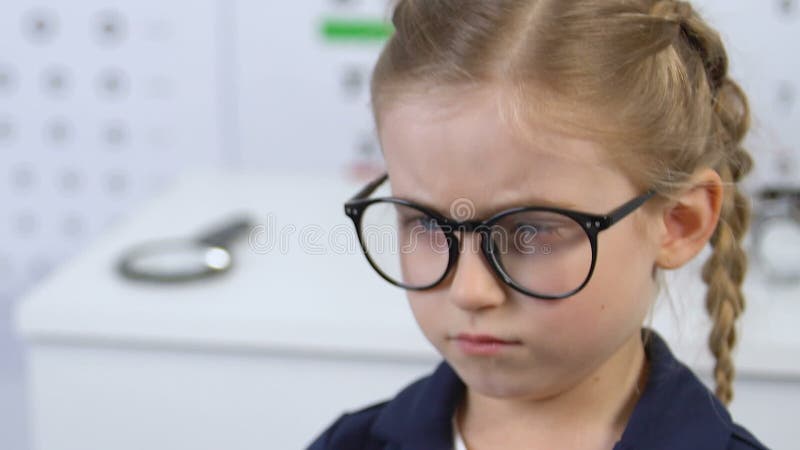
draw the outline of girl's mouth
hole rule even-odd
[[[512,340],[506,340],[490,335],[472,335],[463,333],[456,336],[454,339],[460,350],[467,354],[474,355],[493,355],[517,346],[521,345],[521,342]]]

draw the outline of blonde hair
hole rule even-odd
[[[715,395],[727,406],[733,395],[734,368],[731,353],[737,341],[735,324],[746,303],[741,289],[748,262],[740,244],[749,225],[750,207],[737,182],[751,170],[752,159],[741,143],[749,127],[749,109],[746,95],[728,75],[728,58],[720,36],[686,1],[663,0],[399,0],[391,17],[396,30],[381,54],[374,71],[371,86],[373,109],[377,123],[385,105],[420,89],[425,90],[495,84],[513,93],[513,117],[524,117],[532,111],[548,114],[549,123],[599,140],[620,163],[619,168],[642,188],[656,188],[662,201],[674,200],[697,169],[709,167],[719,172],[724,188],[721,217],[710,240],[713,252],[702,268],[702,278],[707,285],[706,308],[714,324],[707,343],[716,361],[714,369]]]

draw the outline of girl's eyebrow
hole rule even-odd
[[[571,209],[577,207],[576,204],[564,201],[554,200],[537,197],[527,197],[522,200],[502,203],[491,209],[498,212],[500,211],[521,206],[541,206],[565,209]]]
[[[552,200],[539,197],[526,197],[522,200],[499,203],[483,209],[486,217],[496,214],[500,212],[518,207],[538,206],[562,209],[573,209],[578,208],[576,204],[564,201]],[[455,200],[452,205],[448,205],[443,209],[434,205],[433,202],[429,202],[413,195],[409,196],[398,195],[397,198],[405,199],[411,202],[448,216],[452,206],[458,208]],[[463,202],[470,201],[466,198],[460,200]]]

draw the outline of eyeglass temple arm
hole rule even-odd
[[[633,199],[627,203],[621,206],[606,216],[606,222],[605,227],[608,227],[622,219],[640,206],[657,193],[652,189],[640,196]]]
[[[379,177],[368,184],[354,195],[350,200],[350,201],[362,199],[367,197],[379,187],[388,177],[388,173],[385,173]]]

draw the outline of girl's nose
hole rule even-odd
[[[482,253],[481,246],[481,236],[477,233],[463,233],[459,232],[460,252],[456,265],[449,277],[448,296],[450,301],[461,309],[473,311],[500,305],[506,300],[506,292],[503,281],[495,274],[489,262]]]

